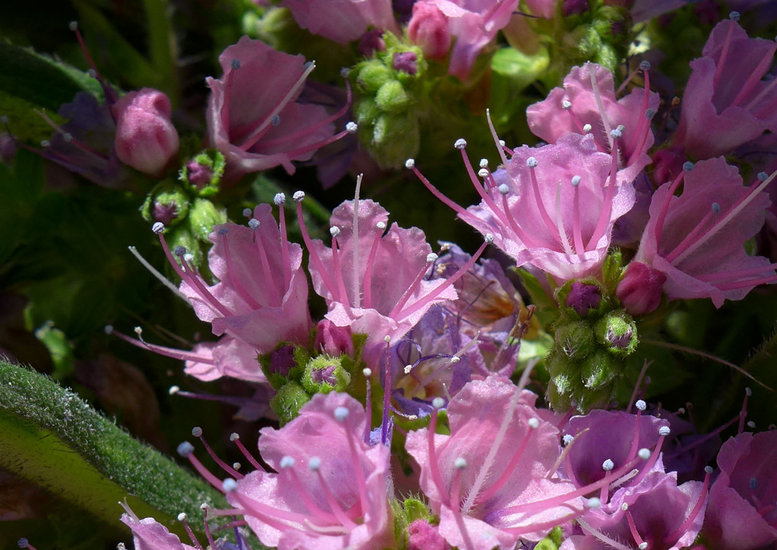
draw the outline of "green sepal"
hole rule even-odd
[[[346,390],[350,384],[351,380],[351,376],[340,357],[334,357],[324,354],[311,359],[306,365],[301,378],[301,383],[303,387],[309,394],[322,393],[326,394],[335,391],[341,392]],[[334,367],[332,374],[336,383],[332,384],[326,382],[316,382],[313,377],[314,372]]]
[[[395,80],[389,80],[379,87],[375,96],[375,101],[377,108],[386,113],[393,114],[399,114],[405,111],[409,106],[412,101],[411,97],[407,92],[399,81]]]
[[[558,327],[554,335],[554,341],[555,353],[571,361],[578,361],[587,357],[595,351],[596,345],[593,328],[589,322],[585,321],[575,321]]]
[[[197,154],[184,164],[179,173],[179,179],[188,189],[192,193],[202,198],[212,197],[218,193],[221,180],[225,171],[226,163],[224,156],[221,152],[213,149],[207,149]],[[212,172],[210,181],[204,185],[198,185],[189,181],[189,171],[188,166],[189,162],[194,162],[209,168]]]
[[[619,249],[615,249],[606,255],[602,268],[602,281],[607,290],[609,295],[615,295],[615,290],[623,275],[624,270],[623,261],[623,255]]]
[[[281,387],[270,401],[270,406],[278,418],[281,426],[286,424],[298,416],[302,406],[310,400],[310,396],[298,382],[294,381],[289,381]]]
[[[172,220],[165,224],[169,227],[173,227],[187,217],[189,211],[190,199],[188,195],[181,186],[176,183],[169,181],[163,181],[155,186],[147,196],[141,208],[141,215],[147,221],[152,223],[156,221],[154,217],[154,208],[156,204],[161,204],[166,206],[175,205],[175,214]]]
[[[580,378],[584,387],[589,390],[600,390],[606,388],[614,379],[617,375],[616,368],[619,362],[613,358],[613,356],[605,350],[599,349],[593,354],[583,360],[580,369]]]
[[[210,244],[209,237],[213,230],[214,226],[227,222],[226,210],[217,207],[214,203],[207,199],[203,198],[196,198],[193,202],[189,212],[188,221],[189,228],[193,236],[201,242]]]
[[[602,345],[611,353],[618,356],[624,357],[629,355],[635,351],[639,342],[636,323],[632,317],[623,310],[617,310],[608,314],[597,322],[594,328],[595,334],[598,342]]]
[[[563,541],[563,535],[561,527],[558,526],[553,528],[548,535],[536,544],[533,550],[557,550]]]

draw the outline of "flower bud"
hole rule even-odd
[[[350,373],[344,368],[340,357],[334,357],[324,354],[311,359],[306,366],[301,381],[303,387],[309,394],[322,393],[329,393],[332,391],[345,391],[350,383],[351,379]]]
[[[163,182],[158,185],[150,192],[141,208],[141,214],[148,222],[161,222],[167,227],[171,227],[185,218],[188,213],[190,200],[188,196],[180,186],[176,184],[168,182]]]
[[[629,315],[638,316],[645,315],[654,311],[660,304],[662,293],[662,287],[666,280],[666,275],[641,262],[632,261],[627,267],[624,275],[616,289],[616,295]]]
[[[591,354],[596,347],[593,329],[589,323],[585,321],[577,321],[562,326],[557,329],[554,335],[554,349],[570,359],[579,360]]]
[[[349,327],[341,327],[337,326],[328,319],[322,319],[317,325],[314,347],[315,350],[329,355],[335,357],[342,355],[352,355],[354,351],[353,341]]]
[[[190,209],[189,220],[190,228],[193,234],[203,242],[209,243],[208,238],[212,231],[215,225],[222,224],[227,222],[226,212],[217,208],[212,202],[206,199],[198,198],[193,203]]]
[[[583,384],[588,390],[597,390],[604,389],[615,377],[617,373],[615,361],[611,354],[601,349],[596,352],[584,360],[581,366],[580,377]]]
[[[392,66],[395,70],[403,72],[413,76],[418,72],[418,57],[416,53],[412,51],[396,52],[392,60]]]
[[[572,308],[580,317],[584,317],[588,314],[589,310],[594,310],[600,307],[602,299],[601,289],[596,284],[590,284],[579,281],[573,281],[566,299],[566,306]]]
[[[414,5],[411,19],[408,25],[408,36],[412,42],[420,46],[425,57],[429,59],[443,59],[447,54],[451,45],[451,38],[448,26],[448,20],[436,5],[422,1]]]
[[[358,85],[366,92],[371,93],[375,92],[386,82],[392,79],[392,71],[388,67],[378,60],[374,60],[364,63],[358,73],[356,80]]]
[[[375,97],[376,104],[380,110],[387,113],[396,114],[401,113],[406,110],[410,102],[410,97],[400,82],[396,80],[389,80],[380,86]]]
[[[130,92],[116,102],[112,108],[116,121],[115,148],[118,158],[125,164],[148,175],[159,176],[172,158],[178,153],[179,143],[178,134],[170,119],[171,111],[170,101],[164,93],[150,88],[144,88],[139,91]]]
[[[597,340],[606,347],[609,352],[616,355],[625,356],[631,354],[636,348],[639,342],[637,335],[636,322],[625,312],[622,310],[610,313],[596,323],[594,330]]]
[[[275,396],[270,401],[270,406],[277,416],[281,424],[284,425],[297,417],[302,406],[310,400],[310,396],[305,391],[299,383],[291,381],[280,388]]]

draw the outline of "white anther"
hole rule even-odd
[[[452,364],[458,363],[461,359],[462,358],[456,355],[455,355],[450,358],[450,363],[454,363]]]
[[[384,341],[387,344],[391,342],[391,336],[389,335],[387,335],[383,337]]]
[[[179,386],[175,385],[173,385],[168,389],[168,393],[169,395],[173,395],[177,394],[180,390]]]
[[[229,438],[231,442],[233,442],[240,439],[240,437],[238,433],[234,432],[230,434]]]
[[[132,330],[139,336],[141,336],[143,331],[142,327],[138,326],[137,326]]]
[[[253,230],[255,230],[259,228],[260,224],[259,220],[255,219],[256,218],[251,218],[248,222],[248,226]]]
[[[503,183],[504,184],[500,184],[498,187],[499,192],[504,195],[508,194],[510,190],[509,186],[507,184]]]
[[[183,259],[187,262],[191,263],[194,259],[194,255],[191,253],[187,253],[183,255]]]
[[[504,140],[500,139],[499,141],[499,145],[503,147],[505,146],[506,142]]]
[[[233,469],[238,471],[242,468],[242,464],[238,462],[233,462],[232,467]]]
[[[659,428],[658,432],[660,436],[668,436],[671,432],[670,428],[667,426],[663,426]]]
[[[290,456],[286,455],[281,458],[280,464],[280,468],[283,469],[289,468],[294,466],[295,462],[295,459]]]
[[[280,206],[280,205],[285,203],[286,199],[286,197],[284,193],[276,193],[273,200],[274,204]]]
[[[614,466],[614,462],[610,459],[609,458],[602,462],[602,469],[605,471],[609,471],[613,470]]]
[[[406,364],[403,370],[406,375],[410,373],[412,371],[413,367],[413,365],[409,364],[407,366]]]
[[[299,190],[293,193],[293,200],[297,202],[301,202],[305,197],[305,195],[304,191]]]
[[[405,162],[405,166],[407,169],[411,169],[415,167],[415,162],[413,158],[408,158]]]
[[[380,221],[376,223],[376,228],[382,231],[386,229],[386,223],[382,221]]]
[[[345,420],[349,415],[349,411],[346,407],[342,406],[341,406],[334,408],[334,416],[337,420],[341,422]]]
[[[573,439],[574,441],[574,436],[570,434],[565,434],[562,438],[562,439],[564,446],[567,446],[572,443]]]
[[[561,104],[562,108],[566,110],[571,109],[572,105],[572,104],[568,99],[564,99]]]
[[[455,141],[454,146],[455,148],[460,150],[466,148],[467,144],[466,140],[462,138],[460,138]]]
[[[466,459],[462,457],[459,457],[455,459],[454,463],[454,467],[459,470],[463,469],[467,467],[467,463]]]
[[[645,401],[640,399],[636,401],[635,405],[638,410],[642,411],[646,410],[646,403]]]
[[[372,375],[372,371],[370,368],[366,367],[362,370],[363,375],[368,378]]]
[[[756,425],[754,421],[751,420],[746,423],[747,426],[752,429],[755,429]]]
[[[638,550],[646,550],[648,547],[648,542],[644,541],[638,545]]]
[[[336,226],[332,226],[329,230],[330,234],[333,238],[336,238],[340,233],[340,228]]]
[[[105,334],[109,335],[113,333],[114,328],[112,325],[108,324],[109,325],[105,325],[103,331],[104,329]]]
[[[432,406],[436,409],[440,410],[439,409],[443,408],[445,404],[445,400],[441,397],[435,397],[432,402]]]
[[[585,504],[586,507],[591,509],[595,509],[600,507],[601,505],[601,500],[597,497],[594,497],[586,499]]]
[[[710,466],[705,466],[704,470],[705,470],[706,473],[711,474],[712,474],[713,470],[714,469]]]
[[[76,31],[78,28],[78,22],[74,20],[69,23],[69,27],[70,31]]]
[[[740,13],[737,11],[731,11],[729,14],[729,18],[734,21],[739,21],[740,17]]]
[[[586,123],[583,127],[583,132],[587,134],[591,132],[592,128],[591,124]]]
[[[230,478],[226,478],[222,483],[222,487],[225,492],[231,492],[237,489],[237,483],[234,479]],[[204,503],[204,504],[207,508],[207,504]]]
[[[161,222],[155,222],[152,226],[152,232],[158,234],[165,230],[165,225]]]
[[[640,459],[645,460],[649,459],[651,455],[652,454],[650,450],[646,448],[640,448],[637,454],[638,455]]]
[[[321,466],[321,459],[315,456],[310,458],[308,462],[308,469],[314,472],[319,470]]]
[[[205,509],[206,511],[209,507],[208,503],[204,502],[200,504],[199,508],[204,511]]]
[[[490,244],[494,242],[494,235],[491,233],[487,233],[484,238],[485,242]]]
[[[530,168],[534,168],[538,165],[538,161],[535,157],[531,156],[526,161],[526,166]]]
[[[198,438],[202,436],[203,432],[202,428],[198,426],[192,428],[191,433],[193,437],[197,437]]]
[[[581,180],[581,176],[577,175],[574,175],[571,179],[571,184],[576,187],[580,184]]]
[[[644,60],[640,62],[639,66],[640,70],[644,71],[648,71],[651,69],[651,65],[649,61],[645,60]]]
[[[745,392],[748,397],[751,396],[752,396],[752,389],[750,387],[746,387],[745,390]]]
[[[481,168],[477,173],[480,178],[486,178],[489,176],[490,172],[487,168]]]
[[[428,253],[426,257],[426,262],[429,263],[433,263],[437,261],[439,257],[436,253]]]
[[[345,125],[345,127],[346,131],[350,134],[355,134],[358,130],[358,126],[355,122],[351,121]]]
[[[489,163],[488,159],[484,158],[481,158],[479,162],[479,167],[482,168],[488,168],[489,164]]]
[[[537,429],[539,426],[539,420],[536,418],[530,418],[527,422],[528,426],[533,429]]]

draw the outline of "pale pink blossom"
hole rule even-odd
[[[394,18],[391,0],[284,0],[283,4],[291,11],[294,18],[301,27],[307,29],[310,33],[324,37],[343,44],[356,40],[371,28],[386,30],[398,33],[398,28]]]

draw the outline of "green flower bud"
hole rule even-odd
[[[597,341],[601,344],[605,346],[610,353],[620,356],[627,356],[634,352],[639,342],[637,335],[637,329],[636,324],[632,317],[622,310],[618,310],[610,313],[597,322],[594,329]]]
[[[308,362],[301,380],[302,385],[307,392],[311,394],[318,393],[329,393],[332,391],[344,391],[349,386],[351,379],[350,373],[343,367],[341,358],[336,358],[326,355],[319,355]]]
[[[555,354],[560,355],[567,359],[578,361],[588,356],[595,350],[596,346],[593,330],[591,324],[585,321],[577,321],[563,325],[557,329],[554,335],[554,344]]]
[[[226,223],[227,219],[226,213],[223,209],[219,209],[209,200],[202,198],[197,198],[194,202],[190,209],[188,221],[191,232],[196,238],[205,243],[209,243],[208,238],[212,231],[215,225]]]
[[[368,146],[375,159],[382,168],[397,168],[403,165],[406,159],[414,157],[418,152],[420,145],[420,132],[417,118],[412,114],[399,115],[383,114],[378,117],[373,128],[371,141]]]
[[[281,425],[288,423],[298,415],[302,406],[310,400],[310,396],[305,391],[299,383],[291,381],[280,388],[275,396],[270,401],[270,406],[277,416]]]
[[[203,257],[198,241],[189,228],[187,224],[181,224],[169,230],[166,234],[166,239],[170,248],[176,256],[180,256],[187,254],[191,255],[191,263],[197,267],[201,264]]]
[[[190,191],[201,197],[209,197],[215,195],[219,189],[219,184],[224,173],[226,164],[224,156],[219,151],[210,149],[202,152],[193,157],[184,165],[179,173],[179,180],[189,187]]]
[[[186,217],[189,211],[190,203],[190,199],[188,195],[178,184],[171,182],[162,182],[154,187],[147,196],[141,208],[141,214],[146,221],[152,222],[161,222],[167,227],[171,227],[177,224]]]
[[[375,93],[385,83],[393,78],[392,70],[379,60],[371,60],[363,63],[362,67],[358,71],[356,79],[357,84],[365,93]]]
[[[585,388],[592,390],[597,390],[602,389],[609,385],[615,377],[617,373],[616,367],[618,363],[609,352],[600,349],[588,357],[582,362],[580,370],[580,378]]]
[[[379,88],[375,97],[375,102],[377,106],[381,111],[392,114],[400,114],[406,110],[411,102],[411,98],[405,90],[401,83],[395,80],[389,80]]]
[[[354,110],[356,121],[360,126],[371,126],[380,114],[380,110],[377,105],[374,99],[370,97],[365,97],[360,99],[356,102]]]

